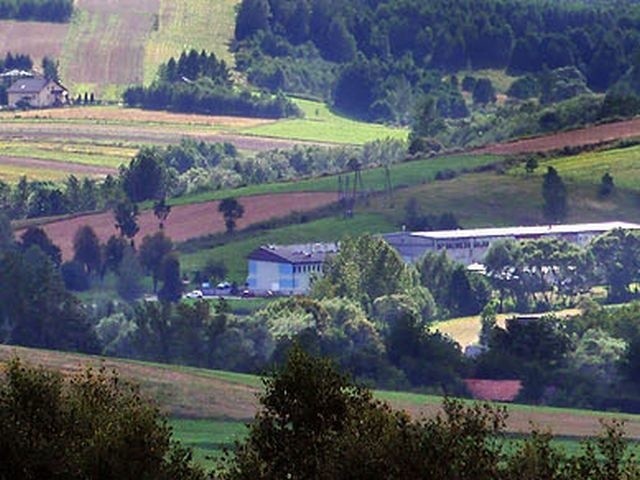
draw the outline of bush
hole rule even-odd
[[[94,371],[90,370],[65,378],[59,374],[24,366],[18,359],[10,361],[0,380],[0,479],[111,479],[204,480],[205,474],[192,464],[190,452],[171,440],[171,429],[157,407],[144,398],[137,387],[104,370]]]

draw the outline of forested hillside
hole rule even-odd
[[[585,87],[596,92],[603,92],[616,83],[634,63],[634,55],[640,45],[640,11],[636,2],[504,0],[435,0],[427,2],[416,0],[243,0],[238,13],[235,33],[237,66],[246,71],[250,80],[264,87],[320,95],[330,98],[336,108],[350,114],[372,120],[407,122],[414,106],[423,95],[436,95],[439,116],[454,118],[469,116],[458,80],[443,83],[443,74],[482,69],[503,69],[510,75],[539,75],[556,69],[569,67],[585,80]],[[487,103],[492,100],[490,90],[485,99],[474,97],[474,103]],[[576,94],[590,91],[584,88]]]
[[[68,22],[73,11],[73,0],[0,0],[0,19],[32,20],[50,22]]]

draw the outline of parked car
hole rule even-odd
[[[241,296],[245,298],[254,297],[255,297],[255,293],[252,291],[248,289],[246,289],[242,291]]]
[[[189,292],[184,296],[187,298],[196,299],[200,299],[204,297],[204,295],[202,291],[200,290],[194,290],[190,292]]]

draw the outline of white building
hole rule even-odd
[[[269,291],[284,294],[304,294],[309,291],[311,278],[322,273],[322,267],[326,258],[338,251],[338,245],[334,243],[324,244],[318,243],[314,244],[294,245],[281,246],[277,245],[261,246],[248,255],[248,274],[247,285],[250,290],[260,293]]]
[[[491,244],[500,240],[516,240],[521,241],[545,238],[558,238],[582,246],[586,245],[595,237],[617,228],[628,229],[640,229],[640,224],[622,222],[596,223],[534,226],[438,231],[414,232],[399,232],[382,235],[384,239],[399,252],[407,262],[415,263],[428,252],[438,252],[444,249],[450,258],[466,265],[481,263]]]

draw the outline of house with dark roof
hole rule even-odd
[[[281,245],[264,245],[251,252],[248,257],[248,272],[247,285],[250,290],[258,293],[269,292],[291,295],[308,293],[312,278],[322,274],[324,261],[330,256],[338,252],[338,245],[334,243],[313,243],[315,244]]]
[[[35,77],[31,78],[19,78],[7,89],[8,103],[9,108],[21,108],[25,107],[42,108],[60,106],[68,103],[68,91],[63,85],[56,81],[47,79],[43,77]]]

